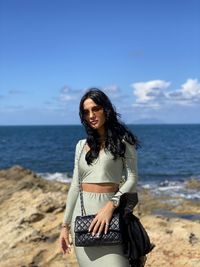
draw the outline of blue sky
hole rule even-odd
[[[128,0],[124,1],[114,0],[107,1],[83,0],[0,0],[0,125],[69,124],[79,124],[78,109],[79,101],[85,90],[91,87],[98,87],[106,92],[126,123],[132,123],[147,120],[156,120],[168,123],[200,123],[200,37],[199,33],[200,27],[200,1],[196,0],[149,0]]]

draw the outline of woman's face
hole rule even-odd
[[[105,116],[104,111],[102,106],[96,104],[91,98],[87,98],[83,103],[84,117],[85,119],[92,128],[99,130],[100,130],[105,126],[103,126],[105,122]]]

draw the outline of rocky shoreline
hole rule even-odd
[[[1,236],[0,241],[0,267],[7,267],[73,267],[78,266],[76,260],[73,250],[71,254],[63,256],[60,250],[58,240],[65,207],[66,195],[70,185],[64,183],[45,180],[37,175],[32,171],[21,166],[13,166],[9,168],[0,170],[0,232]],[[134,211],[139,217],[148,232],[152,242],[157,245],[147,258],[147,262],[145,266],[149,267],[168,266],[180,267],[184,266],[191,267],[196,267],[200,266],[200,235],[199,202],[188,200],[181,198],[169,198],[165,196],[155,196],[147,189],[139,188],[139,204]],[[194,179],[188,182],[188,188],[200,188],[200,182]]]

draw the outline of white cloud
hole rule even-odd
[[[174,91],[166,91],[171,83],[163,80],[155,80],[144,82],[134,83],[130,85],[133,89],[133,93],[136,97],[136,100],[133,106],[138,107],[157,109],[164,105],[170,105],[172,104],[189,106],[190,105],[194,105],[200,102],[200,84],[197,79],[188,79],[185,83],[180,86],[180,88]]]
[[[114,85],[109,85],[104,87],[103,90],[104,92],[113,94],[114,93],[115,94],[120,92],[120,89],[117,85],[113,84]]]
[[[102,89],[108,96],[112,102],[114,101],[113,105],[114,104],[117,105],[122,104],[127,102],[127,99],[130,99],[130,95],[126,94],[123,93],[118,85],[114,84],[109,85],[105,86]]]
[[[69,87],[67,86],[63,86],[60,91],[59,98],[60,101],[65,103],[66,102],[70,101],[78,99],[77,98],[77,91],[73,90]]]
[[[91,88],[95,88],[94,86],[92,87],[88,87],[81,90],[73,89],[72,89],[68,86],[63,86],[60,90],[59,97],[56,99],[60,102],[66,104],[64,103],[68,103],[71,101],[80,101],[81,97]],[[110,98],[110,99],[115,100],[117,101],[118,99],[121,101],[124,99],[122,98],[126,98],[126,95],[122,96],[121,93],[119,86],[114,84],[113,84],[102,87],[96,87],[98,88],[107,94]]]
[[[200,84],[197,79],[188,79],[182,86],[181,90],[184,96],[188,98],[192,97],[196,97],[196,96],[200,97]]]
[[[133,103],[132,106],[135,107],[146,109],[144,108],[152,109],[156,109],[154,110],[160,109],[160,104],[158,103],[152,103],[148,102],[150,103]]]
[[[168,93],[167,96],[170,99],[174,101],[178,104],[183,105],[193,105],[200,102],[200,83],[198,83],[198,79],[187,79],[187,81],[183,84],[181,85],[180,89]]]
[[[115,101],[115,103],[121,102],[119,103],[121,103],[126,99],[126,95],[122,95],[121,91],[119,86],[115,84],[111,84],[111,85],[104,86],[102,89],[102,91],[106,92],[104,93],[107,94],[111,101]]]
[[[131,86],[133,89],[133,93],[136,97],[136,103],[133,105],[137,106],[144,105],[148,104],[148,106],[153,108],[157,108],[159,107],[159,103],[155,100],[165,98],[164,90],[169,87],[170,83],[162,80],[151,80],[153,81],[144,82],[140,82],[131,84]]]

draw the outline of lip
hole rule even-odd
[[[90,121],[91,124],[95,124],[99,121],[97,120],[93,120],[95,121]]]

